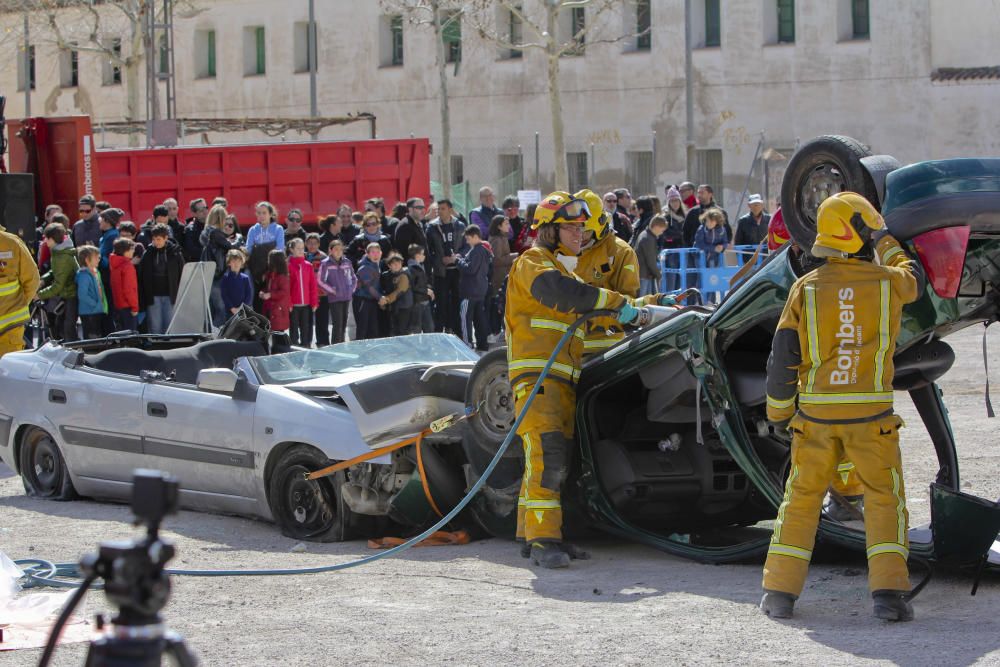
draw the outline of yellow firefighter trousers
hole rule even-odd
[[[0,357],[10,352],[20,351],[24,349],[24,326],[18,326],[6,331],[0,335]]]
[[[516,433],[521,439],[524,450],[525,469],[518,503],[517,524],[517,538],[528,542],[549,540],[558,541],[562,539],[562,523],[561,490],[567,474],[574,430],[575,400],[575,389],[566,383],[546,380]],[[520,412],[533,384],[529,382],[515,389],[515,411]]]
[[[793,434],[791,468],[783,501],[778,512],[764,570],[763,585],[765,589],[799,595],[804,585],[815,539],[823,497],[839,462],[846,456],[853,463],[865,497],[865,523],[870,590],[910,590],[907,563],[908,553],[908,523],[897,431],[903,421],[896,415],[861,424],[823,424],[807,421],[797,414],[790,423]]]

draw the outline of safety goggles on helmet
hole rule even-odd
[[[556,192],[544,198],[536,208],[532,225],[532,229],[536,229],[542,225],[552,223],[585,223],[590,216],[590,210],[585,200],[576,198],[564,192]]]

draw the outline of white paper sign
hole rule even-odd
[[[521,208],[525,209],[528,205],[541,203],[541,192],[538,190],[517,190],[517,196]]]

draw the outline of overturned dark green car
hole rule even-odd
[[[889,156],[872,156],[864,146],[849,138],[829,136],[806,142],[790,162],[782,189],[785,220],[797,247],[787,244],[727,295],[718,308],[688,307],[654,328],[642,330],[587,362],[578,386],[577,449],[564,496],[569,532],[599,529],[685,557],[719,563],[763,556],[789,467],[789,439],[770,430],[765,416],[765,367],[776,325],[792,282],[819,262],[808,253],[815,235],[815,210],[825,197],[845,189],[862,193],[881,209],[889,229],[926,272],[927,282],[919,299],[905,308],[895,359],[894,389],[909,392],[934,447],[940,468],[931,487],[932,531],[911,531],[912,556],[966,565],[985,563],[1000,526],[1000,504],[961,493],[955,441],[941,392],[934,383],[954,364],[954,353],[944,338],[960,329],[997,320],[1000,277],[1000,159],[961,159],[924,162],[902,167]],[[481,407],[463,439],[467,481],[476,481],[514,419],[503,355],[499,350],[480,360],[467,385],[467,405]],[[523,465],[520,452],[512,447],[471,507],[474,520],[491,535],[512,536],[514,512]],[[818,540],[864,552],[865,540],[860,522],[838,522],[824,514]]]

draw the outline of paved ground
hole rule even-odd
[[[308,577],[221,579],[178,578],[165,616],[209,665],[542,664],[548,665],[683,664],[947,665],[1000,664],[1000,576],[988,577],[976,597],[969,597],[970,578],[940,573],[916,601],[917,621],[898,626],[872,620],[862,561],[815,563],[795,620],[778,623],[761,616],[755,606],[759,597],[760,565],[705,566],[677,559],[641,546],[591,543],[595,558],[566,571],[546,572],[528,568],[511,543],[490,540],[459,547],[411,550],[399,558],[340,573]],[[0,548],[12,557],[36,556],[72,561],[104,539],[133,537],[127,507],[89,502],[53,503],[24,498],[19,480],[0,468]],[[291,553],[294,543],[267,523],[186,512],[168,521],[167,535],[178,543],[178,567],[292,567],[338,562],[369,553],[363,544],[309,545],[306,553]],[[981,328],[953,337],[960,361],[942,382],[958,441],[964,488],[989,498],[1000,497],[1000,461],[996,422],[985,418]],[[926,489],[936,470],[932,448],[905,394],[897,402],[909,425],[902,438],[913,525],[929,519]],[[60,647],[55,665],[81,665],[86,651],[83,644]],[[0,653],[0,666],[36,665],[39,651]],[[88,595],[86,615],[108,609],[102,593]],[[999,365],[1000,333],[991,332],[991,358]]]

